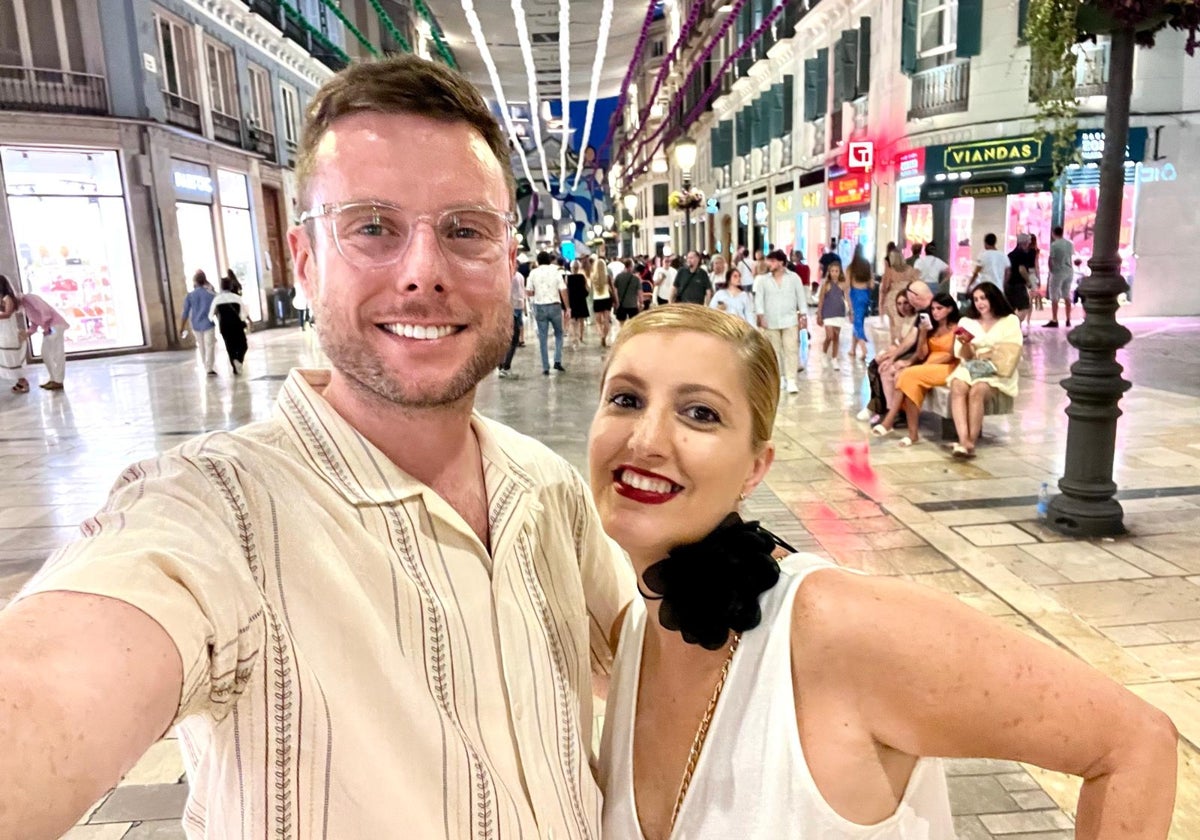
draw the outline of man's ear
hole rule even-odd
[[[318,273],[316,269],[315,244],[309,234],[309,230],[303,225],[298,225],[288,229],[287,238],[294,269],[294,280],[301,288],[309,301],[317,301],[318,285]]]

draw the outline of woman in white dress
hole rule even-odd
[[[619,334],[602,376],[602,397],[589,438],[589,481],[606,531],[628,552],[642,591],[625,616],[609,695],[601,759],[604,840],[797,838],[801,840],[943,840],[954,836],[946,784],[937,756],[1003,757],[1084,776],[1076,825],[1079,838],[1166,838],[1175,791],[1176,733],[1168,717],[1070,655],[1007,626],[945,594],[906,581],[851,573],[812,555],[792,555],[779,564],[771,555],[779,540],[737,516],[738,505],[764,478],[775,456],[771,436],[779,394],[777,358],[764,337],[745,322],[709,308],[671,305],[640,314]],[[675,363],[645,373],[648,358],[671,358]]]
[[[15,288],[6,276],[0,274],[0,377],[15,382],[11,389],[14,393],[28,393],[29,385],[25,375],[26,345],[27,336],[25,332],[24,316],[19,306]]]

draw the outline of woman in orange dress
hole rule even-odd
[[[908,436],[898,442],[904,448],[918,441],[919,429],[919,412],[924,399],[930,389],[945,384],[959,362],[954,353],[954,334],[960,315],[958,307],[950,294],[940,293],[934,297],[930,310],[932,318],[925,314],[920,315],[918,323],[919,333],[916,357],[922,360],[899,372],[896,381],[896,389],[902,396],[902,400],[893,400],[885,418],[871,430],[874,435],[882,437],[891,434],[897,417],[902,409],[907,420]]]

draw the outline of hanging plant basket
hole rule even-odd
[[[705,194],[699,190],[693,189],[686,191],[678,190],[672,192],[669,196],[669,205],[671,209],[680,210],[693,210],[698,209],[704,205],[706,198]]]

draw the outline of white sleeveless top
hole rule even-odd
[[[945,777],[940,759],[918,759],[896,812],[884,821],[868,826],[853,823],[837,814],[825,801],[809,773],[797,727],[790,649],[792,606],[798,588],[810,571],[837,566],[813,555],[795,554],[783,561],[781,580],[761,597],[762,624],[742,636],[710,726],[710,730],[671,836],[672,840],[748,840],[790,838],[801,840],[954,840],[954,832]],[[633,602],[624,623],[610,688],[601,753],[600,781],[604,794],[602,833],[604,840],[643,840],[636,812],[632,778],[633,724],[647,611],[640,597]]]

